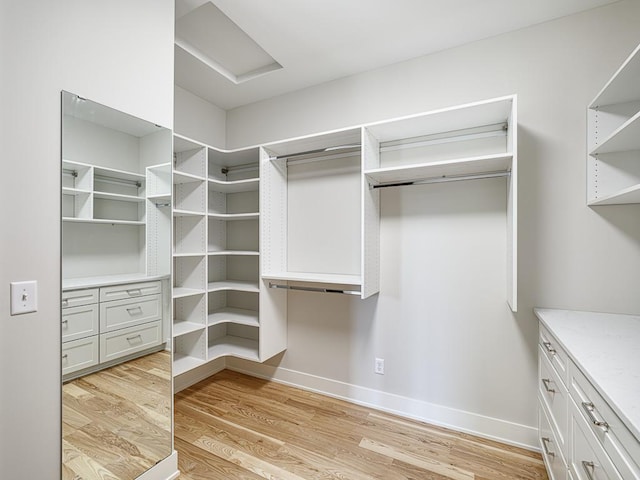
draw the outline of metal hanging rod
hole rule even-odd
[[[497,172],[489,172],[481,174],[447,175],[439,177],[434,177],[403,182],[396,182],[384,183],[376,185],[372,185],[371,188],[375,189],[393,187],[416,185],[441,183],[450,182],[482,179],[508,177],[512,174],[506,171],[499,171]]]
[[[68,169],[62,169],[62,174],[65,175],[69,175],[74,177],[75,178],[79,177],[78,176],[78,172],[76,170]]]
[[[155,206],[160,208],[161,207],[171,207],[171,203],[170,202],[167,202],[163,203],[155,203]]]
[[[326,293],[332,293],[350,295],[361,295],[361,291],[352,290],[336,289],[317,287],[311,287],[297,286],[278,284],[273,283],[269,282],[269,288],[292,290],[315,292]]]
[[[259,170],[259,164],[244,164],[242,165],[225,167],[221,167],[220,172],[225,175],[231,173],[237,173],[241,172]]]
[[[358,149],[362,148],[360,144],[345,144],[347,145],[342,145],[310,150],[301,152],[298,152],[290,154],[273,156],[269,157],[269,160],[273,161],[274,160],[286,159],[303,156],[310,155],[315,155],[323,153],[332,152],[338,152],[342,150],[347,150]]]
[[[380,152],[392,151],[441,144],[486,138],[505,136],[508,129],[508,125],[505,121],[500,123],[492,124],[477,127],[469,128],[428,135],[420,136],[385,142],[382,142],[380,146]]]
[[[139,180],[123,179],[112,177],[99,175],[95,175],[94,179],[104,183],[118,184],[121,185],[135,186],[139,188],[143,185]]]

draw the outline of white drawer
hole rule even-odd
[[[62,374],[66,375],[98,364],[99,359],[98,350],[98,335],[64,343],[62,346]]]
[[[585,423],[602,448],[609,456],[617,469],[625,480],[630,479],[640,479],[640,443],[625,426],[617,415],[596,390],[590,382],[572,362],[570,368],[570,381],[569,385],[570,393]]]
[[[542,324],[539,324],[539,342],[540,348],[545,356],[556,371],[561,380],[567,385],[568,380],[568,370],[569,358],[567,354],[555,339]]]
[[[66,308],[71,307],[96,303],[98,302],[98,289],[84,289],[80,290],[63,291],[62,294],[62,301],[61,299],[62,308]]]
[[[144,296],[137,300],[122,300],[100,303],[100,332],[105,333],[128,327],[142,324],[162,318],[162,299],[160,295]]]
[[[631,480],[635,477],[622,477],[616,469],[608,456],[591,431],[585,419],[579,411],[575,402],[571,399],[570,406],[570,423],[571,449],[569,453],[569,468],[575,480]]]
[[[98,334],[98,304],[91,304],[74,307],[66,308],[62,310],[62,341],[66,342]]]
[[[558,446],[566,458],[567,453],[568,411],[568,393],[567,389],[548,359],[543,352],[543,347],[539,347],[539,372],[538,395],[540,400],[544,405],[549,413],[551,425],[556,435]]]
[[[549,480],[566,480],[568,474],[567,465],[563,456],[562,452],[557,443],[556,437],[553,431],[545,409],[542,404],[539,404],[538,411],[539,442],[540,447],[549,476]]]
[[[128,328],[100,335],[100,362],[106,362],[147,349],[162,343],[162,325],[160,320],[142,325]]]
[[[100,302],[108,301],[135,298],[149,295],[160,294],[162,291],[161,281],[155,281],[151,282],[147,282],[119,285],[100,288]]]

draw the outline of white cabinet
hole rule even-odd
[[[540,447],[551,480],[570,478],[577,480],[640,480],[640,440],[637,429],[639,419],[636,413],[638,389],[638,363],[627,363],[628,358],[637,360],[637,340],[640,335],[640,317],[618,315],[536,309],[536,315],[540,318],[539,363],[539,382],[538,395]]]
[[[234,356],[261,362],[285,349],[286,330],[269,328],[271,322],[261,313],[260,250],[260,199],[259,148],[252,148],[235,151],[223,151],[175,134],[174,138],[173,271],[173,327],[174,375],[179,375],[207,362],[225,356]]]
[[[587,147],[588,151],[587,166],[588,183],[587,188],[587,203],[592,206],[601,205],[640,203],[640,46],[638,46],[591,103],[588,109]]]
[[[165,342],[163,337],[165,312],[165,304],[164,297],[166,293],[161,280],[145,282],[114,284],[112,277],[109,285],[92,284],[90,288],[67,289],[63,291],[62,302],[62,348],[63,378],[66,380],[113,365],[136,354],[142,354],[162,348]]]

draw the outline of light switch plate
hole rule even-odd
[[[11,282],[11,315],[15,315],[33,312],[37,311],[37,281],[24,281],[22,282]]]

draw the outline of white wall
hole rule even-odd
[[[227,112],[228,148],[261,143],[515,93],[519,95],[519,312],[512,316],[499,289],[504,269],[501,216],[496,213],[504,206],[504,188],[486,181],[384,191],[382,200],[381,255],[382,290],[377,301],[299,293],[289,295],[289,349],[264,367],[233,360],[229,365],[425,418],[528,445],[534,445],[537,323],[531,308],[538,306],[629,313],[640,313],[640,226],[638,205],[590,208],[585,205],[586,106],[639,41],[640,3],[626,0],[616,4],[257,103]],[[386,376],[372,374],[375,356],[386,357]]]
[[[175,85],[175,111],[174,115],[175,121],[175,132],[213,147],[224,148],[226,141],[226,111],[214,105],[184,89]]]
[[[36,0],[27,2],[0,2],[0,98],[2,125],[0,130],[3,159],[0,210],[2,220],[0,256],[0,416],[0,475],[4,478],[29,479],[59,479],[60,465],[60,219],[60,136],[61,90],[67,90],[169,128],[173,126],[173,0],[112,0],[107,2],[94,0],[66,0],[62,2]],[[9,312],[9,281],[38,280],[38,313],[10,317]]]

